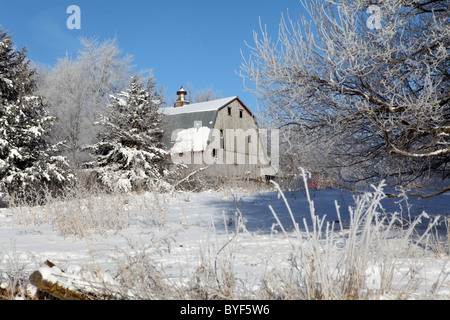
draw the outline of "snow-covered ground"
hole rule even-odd
[[[198,279],[200,267],[210,266],[211,270],[218,270],[225,265],[242,286],[248,297],[262,297],[253,295],[261,285],[261,279],[282,270],[292,269],[292,244],[296,242],[294,225],[283,199],[276,191],[270,192],[250,193],[243,191],[224,190],[211,192],[165,194],[156,196],[152,194],[132,195],[99,205],[107,211],[114,201],[123,202],[120,210],[125,217],[117,218],[116,225],[102,221],[103,225],[84,232],[79,230],[63,231],[61,219],[70,220],[69,216],[58,218],[52,217],[57,210],[69,212],[74,203],[68,203],[61,206],[16,209],[10,208],[0,209],[0,278],[4,286],[9,273],[17,273],[26,276],[39,269],[51,279],[51,272],[59,273],[59,269],[50,270],[43,264],[47,259],[76,278],[81,278],[84,270],[90,269],[94,266],[101,269],[111,280],[118,272],[118,266],[134,254],[145,252],[157,269],[164,273],[165,281],[192,287],[192,279]],[[402,260],[395,272],[393,283],[405,287],[414,269],[420,275],[414,278],[415,285],[408,284],[408,291],[412,286],[416,291],[405,294],[404,298],[423,298],[450,299],[450,265],[448,253],[432,250],[419,258],[409,257]],[[310,191],[317,215],[331,222],[338,220],[335,201],[339,204],[342,222],[350,221],[348,206],[354,206],[354,194],[346,191],[332,190]],[[449,215],[449,193],[427,200],[409,199],[410,210],[402,212],[406,219],[413,218],[425,210],[431,218],[435,215]],[[304,191],[284,192],[296,220],[302,228],[303,219],[310,224],[310,210]],[[377,275],[378,267],[369,265],[367,269],[367,287],[376,289],[381,278]],[[385,199],[382,203],[387,212],[400,211],[399,199]],[[290,239],[286,239],[269,206],[273,208]],[[400,298],[388,293],[373,296],[373,298]],[[439,289],[437,293],[429,294],[435,288]]]

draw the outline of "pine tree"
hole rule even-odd
[[[102,116],[98,123],[102,128],[100,132],[100,142],[87,148],[95,156],[95,160],[86,164],[94,172],[101,184],[111,191],[117,191],[126,192],[144,190],[151,188],[169,187],[164,180],[166,169],[166,153],[162,141],[163,136],[162,115],[159,110],[163,100],[161,93],[156,87],[154,79],[150,75],[146,88],[138,76],[134,76],[127,90],[111,97],[111,101],[109,105],[110,111],[108,117]]]
[[[70,172],[65,158],[58,155],[58,145],[51,145],[47,142],[46,137],[54,122],[54,118],[49,116],[41,97],[33,95],[35,85],[33,77],[36,71],[29,66],[30,61],[26,60],[25,49],[17,52],[13,47],[13,42],[11,36],[0,30],[0,191],[28,200],[35,199],[36,192],[50,191],[52,192],[63,191],[74,183],[74,176]]]

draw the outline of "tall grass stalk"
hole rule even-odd
[[[326,221],[325,216],[319,217],[315,212],[314,203],[309,194],[307,179],[309,174],[302,169],[302,174],[309,206],[311,222],[303,219],[303,230],[301,231],[281,189],[276,182],[272,182],[285,202],[295,227],[293,235],[288,234],[280,222],[275,211],[270,207],[273,214],[282,231],[292,246],[291,267],[286,270],[276,270],[275,274],[266,275],[263,282],[267,291],[267,297],[280,297],[286,299],[336,299],[340,300],[355,299],[372,299],[386,295],[397,298],[406,297],[405,293],[410,292],[419,279],[414,276],[399,287],[394,288],[394,280],[403,277],[401,266],[410,259],[420,254],[424,255],[429,247],[432,230],[438,222],[438,218],[432,219],[426,228],[419,233],[416,228],[423,218],[428,218],[425,212],[405,227],[399,228],[404,223],[398,213],[388,214],[383,208],[381,202],[386,196],[382,190],[385,186],[383,182],[378,186],[373,186],[373,192],[369,192],[357,198],[355,206],[350,209],[350,220],[347,227],[341,217],[339,204],[335,203],[338,220],[334,222]]]

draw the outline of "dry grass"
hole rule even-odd
[[[22,226],[24,230],[28,227],[40,228],[42,224],[50,224],[58,231],[63,238],[72,237],[91,241],[97,236],[105,237],[110,232],[116,233],[127,228],[132,225],[136,225],[144,227],[164,229],[166,223],[167,211],[166,198],[157,194],[151,195],[151,200],[146,197],[141,197],[137,194],[109,194],[101,192],[93,192],[78,188],[71,193],[57,198],[47,195],[42,200],[43,205],[37,206],[30,206],[26,203],[15,199],[11,200],[11,210],[18,224]],[[139,201],[135,200],[139,197]]]
[[[211,224],[207,237],[201,243],[198,256],[190,257],[190,268],[180,267],[180,278],[174,277],[157,258],[159,254],[168,252],[169,239],[160,239],[144,245],[129,241],[127,249],[117,249],[114,276],[117,286],[105,285],[103,298],[116,299],[297,299],[315,300],[319,299],[336,300],[389,298],[394,299],[408,299],[421,287],[425,259],[431,255],[441,254],[448,257],[449,240],[443,242],[441,237],[436,235],[435,227],[442,222],[448,238],[449,220],[431,219],[429,224],[418,231],[418,225],[423,226],[424,215],[407,222],[403,221],[399,213],[386,213],[380,203],[384,196],[382,185],[373,188],[373,192],[357,198],[348,222],[341,220],[337,203],[336,208],[339,218],[338,222],[329,222],[315,214],[314,203],[309,196],[307,185],[307,173],[303,172],[311,217],[298,223],[290,213],[296,229],[288,233],[279,222],[279,226],[290,244],[290,266],[273,265],[269,272],[262,269],[258,289],[237,276],[237,253],[240,249],[238,240],[245,227],[240,210],[235,231],[229,232],[225,215],[223,221],[227,238],[226,244],[217,242],[215,226]],[[64,198],[47,198],[44,205],[32,208],[16,202],[12,210],[17,222],[25,228],[32,226],[38,229],[44,224],[50,224],[64,237],[73,237],[95,242],[95,237],[106,237],[109,232],[116,233],[136,224],[154,230],[163,230],[167,223],[168,204],[165,197],[158,195],[145,196],[116,194],[88,193],[79,190]],[[49,297],[36,292],[31,292],[26,280],[28,276],[19,265],[20,257],[4,257],[0,256],[0,262],[8,269],[1,275],[0,298],[45,299]],[[429,290],[420,297],[429,299],[436,298],[440,289],[448,283],[448,271],[443,264],[442,270]],[[289,210],[289,204],[279,188],[275,183]],[[245,234],[258,242],[258,235]],[[91,272],[100,272],[94,262]],[[277,214],[273,211],[274,218],[278,219]]]
[[[418,283],[421,283],[418,261],[424,259],[436,245],[432,240],[432,234],[439,222],[439,218],[431,219],[424,230],[417,231],[417,226],[428,216],[424,213],[409,223],[405,223],[399,213],[387,214],[380,203],[385,196],[382,183],[371,192],[357,198],[355,207],[350,210],[350,223],[344,228],[345,222],[341,220],[337,203],[336,208],[339,219],[336,223],[327,222],[315,215],[314,204],[308,193],[306,173],[303,172],[311,216],[310,222],[303,220],[304,232],[297,227],[293,239],[282,229],[292,246],[291,267],[286,270],[278,269],[275,273],[267,274],[263,280],[263,298],[301,299],[314,300],[320,299],[333,300],[376,299],[384,296],[396,299],[404,299],[417,290]],[[448,277],[443,264],[441,273],[433,287],[433,292],[429,292],[426,298],[431,298]],[[404,273],[405,265],[409,271]],[[286,207],[290,207],[286,200]]]

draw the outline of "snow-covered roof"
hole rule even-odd
[[[163,108],[163,113],[167,115],[173,115],[189,113],[198,112],[211,111],[215,111],[220,109],[236,99],[238,97],[236,96],[204,102],[187,105],[181,107],[173,108]]]
[[[225,98],[187,105],[181,107],[161,108],[161,112],[165,115],[164,120],[164,130],[165,134],[163,139],[164,143],[169,150],[173,148],[175,144],[179,144],[172,150],[184,150],[184,145],[193,145],[193,143],[186,143],[186,141],[182,141],[176,134],[181,130],[193,128],[197,126],[213,129],[215,125],[216,119],[219,111],[237,99],[237,96]],[[192,135],[193,131],[187,130],[181,133],[188,136]],[[203,145],[205,135],[202,135],[202,137],[200,145]],[[197,138],[194,139],[186,137],[187,141],[197,140]]]
[[[182,92],[187,93],[187,91],[182,87],[184,86],[181,86],[177,93]]]
[[[174,142],[174,146],[170,149],[170,153],[179,153],[200,152],[206,150],[208,145],[211,132],[211,129],[207,127],[202,127],[198,128],[191,128],[178,131]]]

